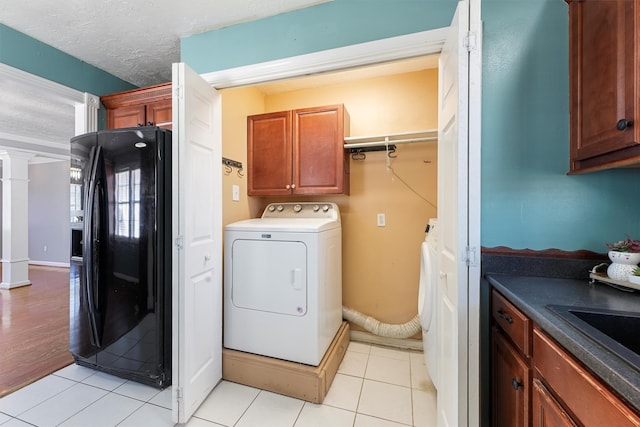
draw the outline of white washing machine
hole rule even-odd
[[[423,343],[423,349],[426,366],[435,387],[438,388],[438,337],[437,318],[438,296],[437,292],[438,246],[437,219],[430,219],[427,228],[427,234],[425,240],[421,246],[421,260],[418,305],[418,310],[420,321],[422,327]]]
[[[276,203],[268,205],[261,218],[241,221],[225,226],[224,240],[224,347],[237,350],[317,366],[337,333],[342,321],[342,235],[339,208],[335,203]]]

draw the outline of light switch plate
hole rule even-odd
[[[232,185],[232,200],[235,201],[239,201],[240,199],[240,192],[239,185]]]

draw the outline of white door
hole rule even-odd
[[[173,271],[172,284],[173,298],[172,329],[173,333],[172,368],[172,418],[174,422],[185,423],[191,416],[219,381],[222,373],[222,286],[221,163],[221,129],[213,125],[220,122],[220,95],[196,73],[182,63],[173,64],[173,148],[172,152],[173,206]]]
[[[464,47],[464,40],[469,28],[469,2],[460,0],[440,56],[439,68],[438,205],[438,234],[439,266],[438,283],[440,296],[437,323],[439,330],[439,371],[437,400],[438,426],[463,426],[468,424],[468,321],[468,269],[465,255],[468,239],[468,105],[469,53]]]

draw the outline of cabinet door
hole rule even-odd
[[[248,143],[247,147],[248,185],[248,195],[253,196],[278,195],[291,195],[292,175],[291,124],[291,111],[284,111],[251,116],[247,117],[247,131]]]
[[[576,427],[576,425],[566,412],[562,409],[558,402],[554,399],[542,383],[537,379],[533,379],[532,404],[532,411],[533,427]]]
[[[346,165],[344,145],[344,131],[345,113],[342,105],[293,110],[293,172],[294,194],[334,194],[347,193],[349,188],[345,189],[345,181]]]
[[[146,124],[152,123],[150,124],[167,129],[172,129],[172,99],[160,101],[151,103],[146,106]]]
[[[601,169],[605,165],[628,161],[629,157],[640,155],[640,149],[637,145],[640,123],[636,123],[636,79],[634,72],[638,66],[636,62],[637,54],[634,41],[638,36],[635,1],[568,0],[570,4],[569,8],[570,40],[570,76],[571,170],[575,172],[585,169]],[[625,126],[625,121],[633,122],[630,127]]]
[[[146,114],[144,105],[131,105],[133,106],[122,107],[114,109],[107,109],[107,129],[135,127],[145,123]]]
[[[492,333],[492,385],[493,427],[521,427],[530,425],[530,371],[527,364],[513,347],[495,326]]]
[[[569,411],[577,422],[588,427],[597,426],[636,427],[640,425],[640,417],[636,414],[583,366],[550,337],[540,329],[534,328],[533,339],[533,366],[537,376],[543,378],[546,385],[561,400],[564,407]]]

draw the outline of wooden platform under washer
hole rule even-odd
[[[317,367],[228,349],[223,349],[222,368],[223,379],[300,399],[314,403],[322,403],[329,389],[347,349],[349,342],[349,326],[347,322],[343,322],[325,355]]]

